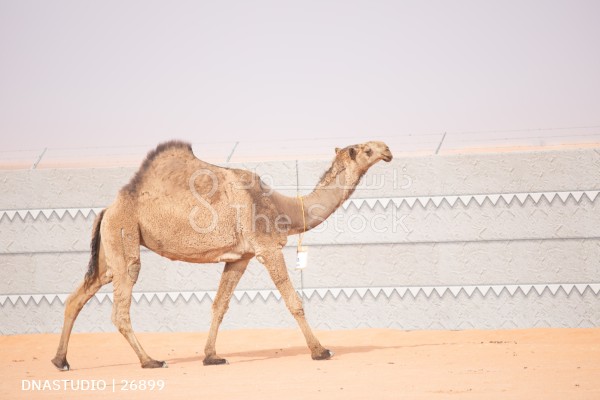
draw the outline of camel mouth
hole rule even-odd
[[[382,158],[385,162],[390,162],[393,158],[392,154],[391,153],[389,154],[384,154]]]

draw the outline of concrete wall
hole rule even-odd
[[[405,158],[374,166],[350,200],[318,229],[305,234],[304,242],[309,248],[309,267],[301,273],[294,269],[296,237],[291,237],[284,251],[295,286],[303,292],[307,317],[315,328],[328,329],[367,327],[389,327],[403,329],[443,329],[539,327],[583,327],[600,325],[600,151],[596,149],[494,154],[474,154]],[[0,334],[32,332],[60,332],[65,299],[83,277],[88,260],[91,227],[96,211],[111,203],[119,188],[129,180],[135,168],[0,171]],[[148,251],[142,251],[142,272],[135,290],[132,318],[136,331],[184,331],[207,330],[210,319],[210,307],[223,265],[197,265],[170,261]],[[257,327],[291,327],[296,326],[262,266],[253,260],[238,288],[222,327],[226,329]],[[265,181],[288,195],[295,195],[298,182],[302,195],[309,192],[329,163],[301,161],[235,165],[257,171]],[[103,288],[83,310],[75,326],[76,331],[111,331],[111,285]]]

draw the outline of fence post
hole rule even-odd
[[[444,132],[442,137],[439,143],[435,152],[436,156],[438,154],[441,148],[446,136],[446,132]]]
[[[239,143],[239,141],[236,141],[229,155],[226,160],[226,163],[229,163]]]
[[[47,150],[47,147],[45,147],[37,159],[32,166],[31,169],[32,170],[36,169],[37,166],[40,162],[45,154]]]

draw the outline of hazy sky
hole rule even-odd
[[[350,1],[346,0],[292,1],[60,1],[0,0],[0,150],[54,147],[152,144],[172,136],[192,141],[275,139],[360,136],[371,137],[438,132],[493,130],[600,125],[600,1],[421,1]]]

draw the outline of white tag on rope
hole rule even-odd
[[[297,256],[296,269],[297,269],[301,270],[306,268],[307,264],[308,253],[306,248],[302,248],[297,251]]]

